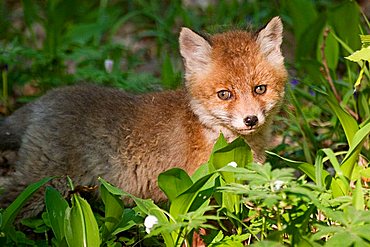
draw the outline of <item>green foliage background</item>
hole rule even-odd
[[[46,178],[26,189],[12,205],[0,212],[0,244],[11,246],[33,245],[40,246],[114,246],[129,245],[152,246],[163,245],[172,246],[191,245],[195,231],[206,229],[203,241],[210,246],[274,245],[311,246],[370,246],[369,188],[370,174],[369,164],[370,102],[369,72],[370,52],[369,22],[362,8],[355,1],[302,0],[260,1],[214,0],[205,5],[192,3],[197,1],[172,1],[142,0],[120,1],[24,0],[20,1],[1,1],[0,6],[0,52],[1,88],[0,111],[4,116],[53,87],[83,82],[89,82],[113,86],[138,93],[154,90],[172,89],[181,85],[183,72],[177,41],[180,28],[185,25],[196,31],[216,32],[232,28],[262,27],[274,16],[279,15],[283,20],[285,32],[283,50],[290,75],[286,103],[274,126],[276,148],[268,152],[268,163],[263,166],[252,164],[249,147],[240,139],[228,145],[221,136],[215,147],[209,161],[191,176],[179,169],[168,170],[159,177],[159,185],[169,198],[168,204],[160,207],[151,201],[133,197],[102,180],[100,188],[101,200],[92,206],[77,193],[68,201],[52,188],[47,187],[45,197],[46,209],[40,218],[22,220],[22,224],[32,229],[32,234],[21,232],[14,222],[17,213],[35,191],[52,178]],[[159,221],[150,234],[145,233],[144,220],[147,215],[154,215]],[[121,197],[130,197],[137,205],[132,208],[124,208]],[[111,71],[104,67],[106,59],[114,62]],[[238,164],[237,169],[226,165],[233,161]],[[72,191],[74,181],[68,181]]]

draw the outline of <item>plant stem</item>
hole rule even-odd
[[[326,40],[330,31],[330,29],[329,28],[325,28],[323,35],[323,42],[320,48],[321,52],[323,68],[324,70],[325,76],[333,92],[336,99],[337,99],[338,103],[342,103],[342,99],[335,87],[333,80],[330,74],[330,71],[328,66],[326,57],[325,52]],[[357,121],[359,115],[347,106],[346,109]]]
[[[3,67],[2,65],[2,72],[3,90],[3,98],[5,109],[5,114],[7,114],[8,110],[8,78],[8,67],[6,63]]]
[[[323,42],[320,48],[321,51],[322,61],[326,76],[326,78],[335,96],[338,102],[340,102],[342,101],[341,97],[338,93],[335,86],[331,76],[330,73],[329,66],[328,68],[325,52],[326,40],[330,31],[330,29],[329,28],[325,28],[323,35]]]

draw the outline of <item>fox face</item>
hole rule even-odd
[[[215,35],[206,39],[184,27],[180,34],[180,51],[184,59],[186,87],[190,96],[190,103],[193,110],[203,124],[216,131],[230,132],[234,135],[247,135],[257,131],[272,120],[270,116],[278,109],[283,96],[287,73],[284,67],[284,60],[280,50],[282,39],[282,25],[280,19],[276,17],[256,35],[243,31],[232,31]]]

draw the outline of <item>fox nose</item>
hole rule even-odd
[[[255,126],[258,122],[258,117],[254,115],[249,115],[251,116],[247,116],[244,120],[245,125],[249,127],[251,127]]]

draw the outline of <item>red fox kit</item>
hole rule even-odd
[[[214,143],[221,131],[230,142],[238,136],[242,136],[252,148],[256,162],[264,162],[264,150],[270,141],[270,127],[273,115],[277,112],[284,94],[284,89],[287,76],[280,48],[282,40],[282,24],[279,18],[275,17],[260,31],[256,34],[244,31],[229,31],[204,38],[187,28],[182,29],[179,37],[180,49],[185,68],[185,88],[174,91],[168,91],[139,95],[132,95],[115,89],[93,86],[72,86],[53,90],[34,102],[24,106],[0,123],[0,149],[18,149],[18,158],[14,173],[2,186],[6,189],[1,199],[3,205],[8,204],[29,184],[47,176],[60,176],[69,175],[76,185],[95,185],[98,177],[102,177],[124,190],[142,198],[152,198],[157,201],[164,199],[164,195],[157,186],[157,176],[162,172],[172,167],[180,167],[190,173],[207,161]],[[35,214],[42,208],[43,198],[40,192],[27,208],[29,214]],[[68,191],[65,180],[53,180],[52,184],[64,193]]]

